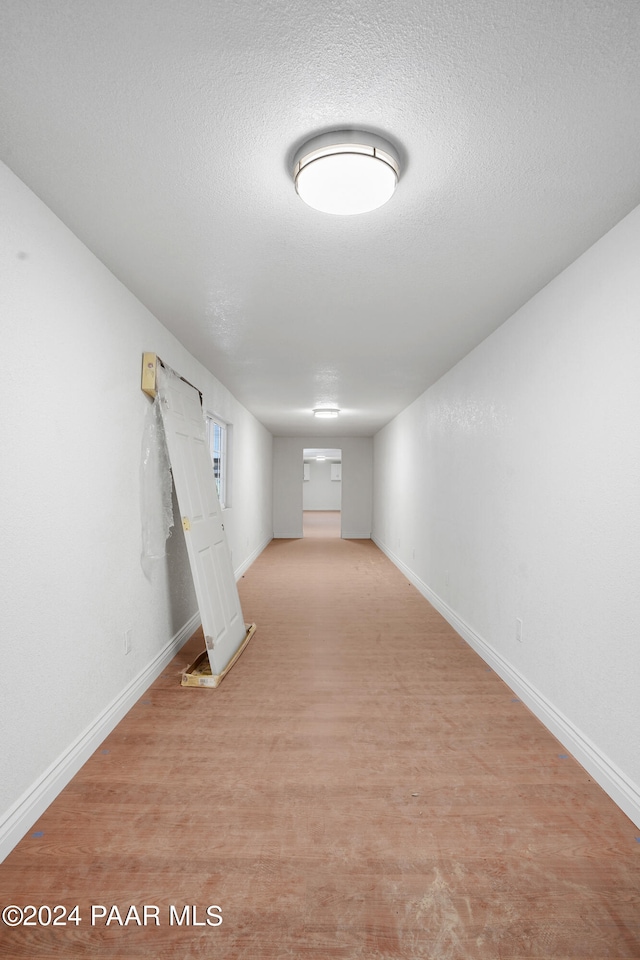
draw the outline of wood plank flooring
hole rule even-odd
[[[640,832],[371,542],[312,538],[273,542],[239,582],[245,620],[259,625],[251,644],[217,690],[179,687],[180,672],[203,648],[202,636],[193,637],[0,868],[0,905],[79,905],[79,925],[0,927],[0,956],[13,960],[75,957],[170,960],[213,957],[222,960],[397,960],[640,958]],[[220,906],[223,924],[206,926],[206,908]],[[118,915],[98,916],[91,925],[91,905],[118,908]]]
[[[303,513],[303,537],[307,538],[311,537],[324,539],[337,537],[341,537],[341,512],[328,510],[320,511],[315,511],[305,510]]]

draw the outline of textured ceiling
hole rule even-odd
[[[4,0],[0,6],[0,156],[156,315],[274,434],[320,436],[370,435],[423,391],[640,201],[640,4],[635,0],[339,0],[108,0]],[[358,217],[341,218],[315,212],[298,200],[290,176],[291,158],[304,139],[331,128],[368,127],[396,144],[404,165],[396,195],[383,209]],[[342,408],[340,421],[315,422],[309,411],[324,402]]]

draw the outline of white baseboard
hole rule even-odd
[[[1,863],[33,825],[149,686],[160,674],[200,625],[200,615],[196,612],[153,659],[40,777],[10,808],[0,823],[0,861]]]
[[[0,861],[1,863],[52,802],[125,715],[149,686],[159,675],[200,625],[200,615],[196,612],[154,658],[41,776],[37,781],[28,788],[6,813],[0,822]],[[234,573],[237,581],[272,540],[270,535],[243,563]]]
[[[234,572],[235,579],[238,581],[252,564],[270,543],[273,538],[271,535],[264,540]]]
[[[374,542],[418,590],[438,611],[453,628],[496,672],[605,791],[636,826],[640,827],[640,787],[632,781],[585,735],[508,661],[480,636],[398,557],[376,537],[372,536]]]

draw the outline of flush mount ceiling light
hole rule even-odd
[[[296,154],[293,175],[297,193],[310,206],[322,212],[341,215],[350,215],[364,213],[380,207],[390,199],[398,182],[400,171],[398,158],[392,145],[378,136],[360,131],[347,130],[322,135],[307,142]]]
[[[337,418],[340,412],[338,408],[317,408],[313,410],[314,416],[318,418]]]

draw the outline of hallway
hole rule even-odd
[[[340,538],[341,534],[341,512],[332,510],[305,510],[303,513],[303,538],[318,538],[322,539],[333,538]]]
[[[632,823],[370,541],[315,538],[273,541],[239,582],[245,620],[256,623],[258,632],[218,690],[179,687],[180,673],[203,648],[202,635],[195,635],[0,867],[1,904],[80,906],[81,923],[64,926],[0,927],[0,955],[14,960],[62,957],[251,960],[328,960],[602,958],[640,957],[640,850]],[[159,924],[90,922],[90,905],[116,906],[123,921],[131,905],[158,907]],[[170,906],[196,905],[198,926],[169,925]],[[205,926],[208,905],[221,907],[222,925]]]

